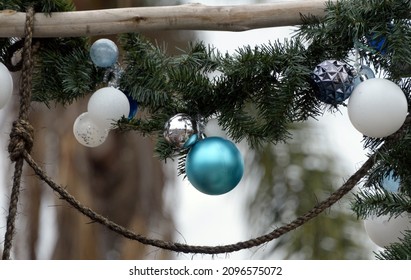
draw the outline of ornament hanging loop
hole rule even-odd
[[[203,117],[202,115],[198,114],[195,120],[197,133],[198,139],[199,140],[206,138],[206,136],[204,132],[208,121],[207,118]]]
[[[360,61],[359,44],[358,40],[355,40],[354,43],[355,53],[354,70],[355,73],[353,74],[357,75],[360,71],[361,65]]]
[[[118,62],[111,66],[113,67],[108,68],[104,74],[103,81],[103,82],[108,84],[109,87],[113,87],[117,89],[121,88],[120,87],[120,82],[121,78],[124,73],[124,69],[122,68]]]

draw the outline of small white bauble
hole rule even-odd
[[[13,80],[9,71],[6,66],[2,63],[0,61],[0,109],[4,108],[11,96],[13,91]]]
[[[102,126],[108,128],[114,123],[120,119],[124,116],[126,117],[129,115],[130,107],[129,101],[126,95],[121,91],[113,87],[105,87],[98,90],[93,94],[89,100],[88,105],[88,111],[91,117]]]
[[[102,144],[106,139],[108,135],[109,131],[107,128],[98,125],[90,116],[88,112],[84,112],[75,121],[73,127],[73,132],[76,139],[79,143],[87,147],[96,147]]]
[[[356,86],[350,97],[348,104],[348,113],[350,121],[358,131],[367,136],[375,138],[380,138],[388,136],[397,131],[403,124],[407,115],[408,107],[407,100],[401,88],[394,83],[386,79],[374,78],[365,81]]]
[[[370,239],[377,245],[381,247],[385,247],[392,243],[399,242],[405,233],[406,230],[411,230],[411,219],[409,215],[404,213],[397,217],[393,216],[390,220],[390,215],[385,215],[377,217],[370,218],[364,221],[364,226],[367,233]]]

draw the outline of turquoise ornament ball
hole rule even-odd
[[[231,142],[220,137],[208,137],[194,144],[188,153],[186,161],[186,175],[191,184],[198,190],[203,193],[210,195],[220,195],[228,192],[235,188],[242,178],[244,171],[244,162],[241,154],[237,147]]]
[[[90,49],[90,55],[91,59],[96,66],[105,68],[110,67],[111,67],[117,62],[119,54],[119,51],[117,45],[112,41],[108,39],[99,39],[93,43]]]

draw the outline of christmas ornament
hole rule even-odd
[[[118,60],[119,52],[117,45],[112,41],[108,39],[99,39],[93,43],[90,49],[90,56],[94,64],[99,67],[104,67],[104,68],[113,66],[117,61]]]
[[[179,149],[185,148],[185,144],[189,138],[197,133],[195,123],[189,115],[180,113],[174,116],[167,121],[164,128],[164,137],[168,143]]]
[[[382,187],[386,190],[390,192],[398,192],[400,185],[400,181],[399,179],[395,179],[393,175],[393,172],[389,172],[391,173],[383,179],[382,183]]]
[[[397,217],[390,217],[390,215],[384,215],[377,217],[371,217],[364,221],[364,226],[367,233],[370,239],[377,245],[381,247],[385,247],[395,242],[400,242],[399,238],[402,238],[406,230],[411,230],[411,220],[409,214],[404,213]]]
[[[368,46],[374,50],[381,53],[383,55],[387,54],[387,37],[380,33],[379,35],[377,32],[373,32],[366,36],[365,36]],[[391,22],[387,24],[388,30],[390,34],[393,30],[394,26]]]
[[[368,36],[366,37],[368,45],[373,49],[378,52],[379,52],[384,55],[385,53],[386,55],[386,37],[384,36],[378,36],[374,34],[370,36]]]
[[[130,107],[129,101],[126,95],[121,91],[113,87],[105,87],[98,90],[93,94],[89,100],[87,108],[91,118],[92,118],[101,126],[106,128],[110,127],[112,123],[117,121],[124,116],[129,117]]]
[[[354,90],[348,102],[348,115],[351,122],[358,131],[367,136],[377,138],[385,137],[397,131],[403,124],[407,115],[408,108],[407,99],[399,86],[389,80],[378,78],[374,78],[365,81],[359,84]]]
[[[340,104],[349,97],[352,92],[353,88],[353,76],[351,71],[347,64],[336,60],[326,60],[316,66],[311,76],[314,83],[315,90],[317,95],[317,98],[323,102],[334,105]]]
[[[188,138],[188,139],[184,144],[183,148],[189,148],[193,146],[194,144],[198,142],[200,138],[198,134],[193,134],[193,135]],[[204,136],[203,138],[205,138]]]
[[[129,102],[130,111],[128,117],[129,120],[133,119],[136,115],[138,110],[138,105],[137,101],[133,99],[130,95],[126,94],[127,97]]]
[[[240,181],[243,175],[244,169],[244,163],[241,154],[235,145],[229,141],[219,137],[209,137],[195,143],[191,148],[188,153],[186,161],[186,170],[187,178],[193,186],[201,192],[211,195],[220,195],[231,191]]]
[[[107,128],[101,126],[97,123],[91,118],[89,113],[85,112],[80,115],[75,121],[73,127],[73,132],[76,139],[79,143],[87,147],[96,147],[102,144],[106,139],[108,135],[109,131]]]
[[[358,85],[363,81],[369,79],[375,78],[375,76],[374,72],[370,67],[365,65],[361,65],[354,75],[354,79],[353,82],[354,88]]]
[[[0,61],[0,109],[4,108],[8,102],[13,92],[13,80],[9,71],[6,66],[2,63]]]

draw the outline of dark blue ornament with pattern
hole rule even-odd
[[[354,88],[353,81],[354,78],[350,68],[347,64],[336,60],[326,60],[316,66],[311,76],[313,83],[314,88],[317,98],[323,102],[328,104],[335,105],[342,104],[351,94]]]

